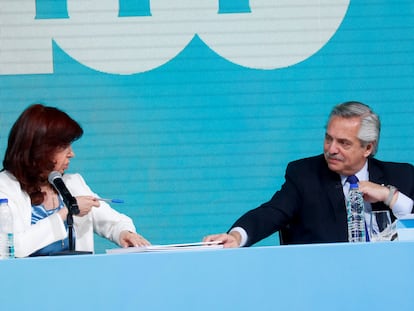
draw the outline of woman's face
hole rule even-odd
[[[75,155],[72,149],[72,148],[71,144],[69,146],[58,149],[54,156],[53,161],[55,163],[54,170],[59,172],[63,174],[65,170],[69,167],[70,159],[74,157]]]

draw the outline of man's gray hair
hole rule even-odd
[[[359,141],[360,139],[362,145],[365,146],[372,142],[373,146],[373,150],[369,157],[373,157],[376,153],[378,149],[378,145],[380,136],[380,126],[381,128],[379,117],[376,113],[374,113],[370,107],[360,102],[354,101],[350,101],[338,105],[333,108],[329,116],[328,123],[332,117],[337,116],[344,118],[348,118],[359,117],[361,120],[361,126],[358,135]]]

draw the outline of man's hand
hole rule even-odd
[[[207,242],[220,241],[222,242],[224,248],[235,248],[240,247],[241,235],[237,232],[233,231],[228,234],[224,233],[220,234],[215,234],[204,237],[203,242]]]
[[[387,199],[390,193],[390,189],[388,187],[381,185],[368,181],[360,181],[359,184],[359,189],[362,193],[365,200],[371,203],[381,202],[385,202]],[[390,207],[392,207],[395,202],[398,195],[397,196],[397,191],[391,201]]]

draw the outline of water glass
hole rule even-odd
[[[387,210],[382,211],[372,211],[370,214],[369,233],[370,241],[374,242],[385,241],[390,241],[396,239],[396,224],[391,222],[390,212]]]

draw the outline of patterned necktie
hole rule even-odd
[[[355,175],[350,175],[352,176],[348,176],[346,180],[348,182],[352,185],[353,185],[357,184],[359,180],[358,179]]]
[[[353,188],[357,187],[359,180],[355,175],[352,175],[347,177],[346,181],[349,182],[350,186],[350,189]],[[365,223],[365,231],[366,241],[367,241],[371,240],[369,238],[367,227],[366,221]]]

